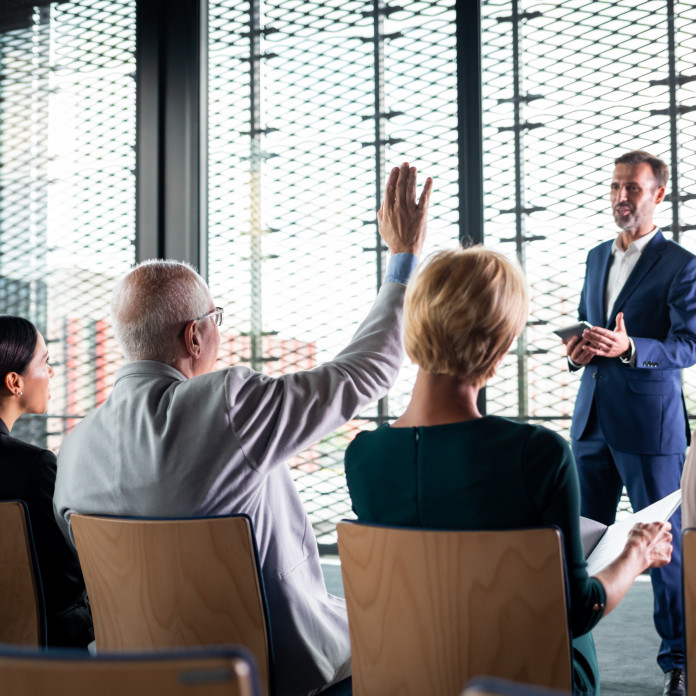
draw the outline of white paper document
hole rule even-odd
[[[587,571],[590,576],[594,575],[614,560],[624,549],[630,529],[638,522],[645,523],[667,521],[674,513],[681,503],[681,489],[673,493],[626,518],[619,521],[608,527],[598,522],[584,517],[580,517],[580,528],[588,566]]]

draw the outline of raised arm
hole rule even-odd
[[[310,370],[293,373],[274,379],[255,373],[241,371],[237,368],[229,373],[228,390],[230,423],[250,464],[258,470],[283,461],[353,418],[359,411],[385,394],[396,378],[403,359],[402,316],[405,285],[415,265],[416,256],[422,250],[427,228],[426,219],[433,179],[427,179],[420,197],[416,199],[416,168],[405,163],[390,172],[383,203],[378,213],[379,230],[392,255],[384,284],[374,305],[346,348],[330,361]]]

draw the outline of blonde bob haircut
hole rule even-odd
[[[405,347],[410,359],[428,373],[451,375],[480,386],[493,376],[497,366],[525,325],[528,311],[527,283],[519,266],[501,254],[479,246],[436,253],[424,263],[409,284],[405,299]]]

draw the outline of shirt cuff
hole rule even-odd
[[[568,356],[566,356],[569,367],[572,371],[578,370],[584,367],[584,365],[576,363]]]
[[[384,282],[397,282],[406,285],[414,271],[418,263],[418,259],[414,254],[406,253],[398,253],[390,256]]]
[[[620,356],[621,362],[635,368],[636,360],[636,351],[635,344],[632,338],[629,336],[630,348],[630,353],[628,357]]]

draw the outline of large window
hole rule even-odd
[[[696,6],[689,2],[639,1],[533,2],[486,0],[482,6],[485,222],[485,244],[521,258],[531,289],[531,312],[529,326],[513,355],[487,390],[489,410],[540,421],[567,436],[579,377],[565,372],[563,354],[551,329],[575,321],[587,252],[598,243],[617,236],[608,200],[614,158],[626,151],[642,148],[661,157],[673,167],[667,202],[658,208],[656,221],[669,236],[696,252],[696,161],[693,155],[696,138]],[[690,410],[696,413],[696,371],[687,369],[685,390]],[[510,399],[513,384],[518,392]]]
[[[62,437],[80,417],[106,399],[119,357],[108,323],[108,308],[114,279],[134,263],[135,211],[134,151],[135,137],[135,0],[103,1],[80,0],[47,5],[14,13],[0,11],[0,303],[2,312],[22,315],[34,321],[47,338],[51,360],[56,373],[52,383],[48,416],[19,420],[13,433],[46,446],[58,447]]]
[[[499,0],[484,0],[482,7],[485,223],[485,244],[517,256],[523,263],[531,291],[531,313],[527,330],[487,391],[489,411],[541,422],[567,437],[580,375],[566,372],[562,351],[551,329],[575,322],[587,251],[600,242],[617,236],[608,201],[614,158],[632,149],[646,150],[663,158],[673,169],[667,199],[658,209],[656,220],[667,236],[696,252],[696,162],[694,155],[696,132],[696,8],[693,3],[658,0],[614,2],[603,1],[542,3]],[[696,369],[683,372],[688,411],[696,414]],[[622,508],[631,507],[624,496]]]
[[[387,264],[374,221],[388,168],[407,159],[435,178],[428,249],[456,246],[465,191],[458,190],[459,137],[458,68],[455,3],[439,0],[394,4],[378,0],[210,0],[207,33],[207,221],[207,275],[216,300],[226,308],[221,364],[246,364],[271,375],[308,368],[329,359],[344,347],[375,296]],[[484,243],[521,260],[529,280],[532,295],[530,325],[487,389],[487,412],[544,423],[567,436],[578,378],[568,373],[552,328],[574,321],[587,250],[616,233],[607,204],[613,157],[628,149],[647,149],[665,158],[674,170],[667,202],[658,210],[661,227],[689,249],[696,250],[696,10],[693,3],[661,0],[587,1],[482,0]],[[109,393],[120,357],[110,332],[108,306],[115,279],[135,262],[136,0],[80,0],[43,5],[18,13],[0,7],[0,295],[3,311],[29,316],[46,333],[56,370],[49,416],[18,423],[18,435],[56,448],[65,432]],[[343,475],[343,450],[356,433],[402,413],[416,373],[408,361],[388,397],[289,463],[321,542],[333,543],[335,522],[350,511]],[[689,407],[696,414],[696,372],[687,370],[684,383]],[[162,78],[171,64],[161,60],[153,88],[180,83]],[[162,142],[163,156],[184,149],[183,143]],[[155,38],[168,25],[149,15]],[[165,221],[148,239],[172,233]],[[159,132],[165,141],[175,130]]]
[[[402,9],[362,0],[319,2],[214,0],[210,3],[209,60],[209,278],[212,290],[229,312],[224,363],[244,362],[272,375],[313,366],[332,357],[345,346],[373,300],[387,261],[378,245],[376,211],[387,171],[407,158],[437,180],[428,248],[456,245],[458,236],[455,19],[453,6],[443,2],[410,2]],[[333,539],[336,521],[350,511],[343,474],[343,450],[359,429],[401,413],[415,373],[407,368],[387,399],[289,463],[321,540]]]
[[[344,345],[375,293],[385,261],[377,246],[374,215],[386,168],[408,158],[436,179],[429,249],[458,243],[456,55],[454,9],[448,2],[418,2],[395,8],[375,2],[218,2],[210,7],[210,131],[210,283],[232,309],[225,361],[243,361],[271,374],[306,367],[329,358]],[[677,176],[659,220],[665,230],[689,248],[695,202],[693,153],[694,119],[694,8],[690,3],[640,2],[519,2],[487,0],[482,3],[485,243],[521,260],[529,280],[532,299],[529,326],[487,390],[487,412],[544,423],[567,436],[578,379],[566,371],[561,348],[551,329],[574,321],[588,249],[615,234],[607,200],[613,158],[627,149],[647,149],[669,160]],[[343,450],[356,431],[401,413],[415,374],[408,364],[387,400],[300,456],[291,465],[321,540],[331,540],[335,520],[349,511],[342,473]],[[673,64],[669,60],[670,41],[675,47]]]

